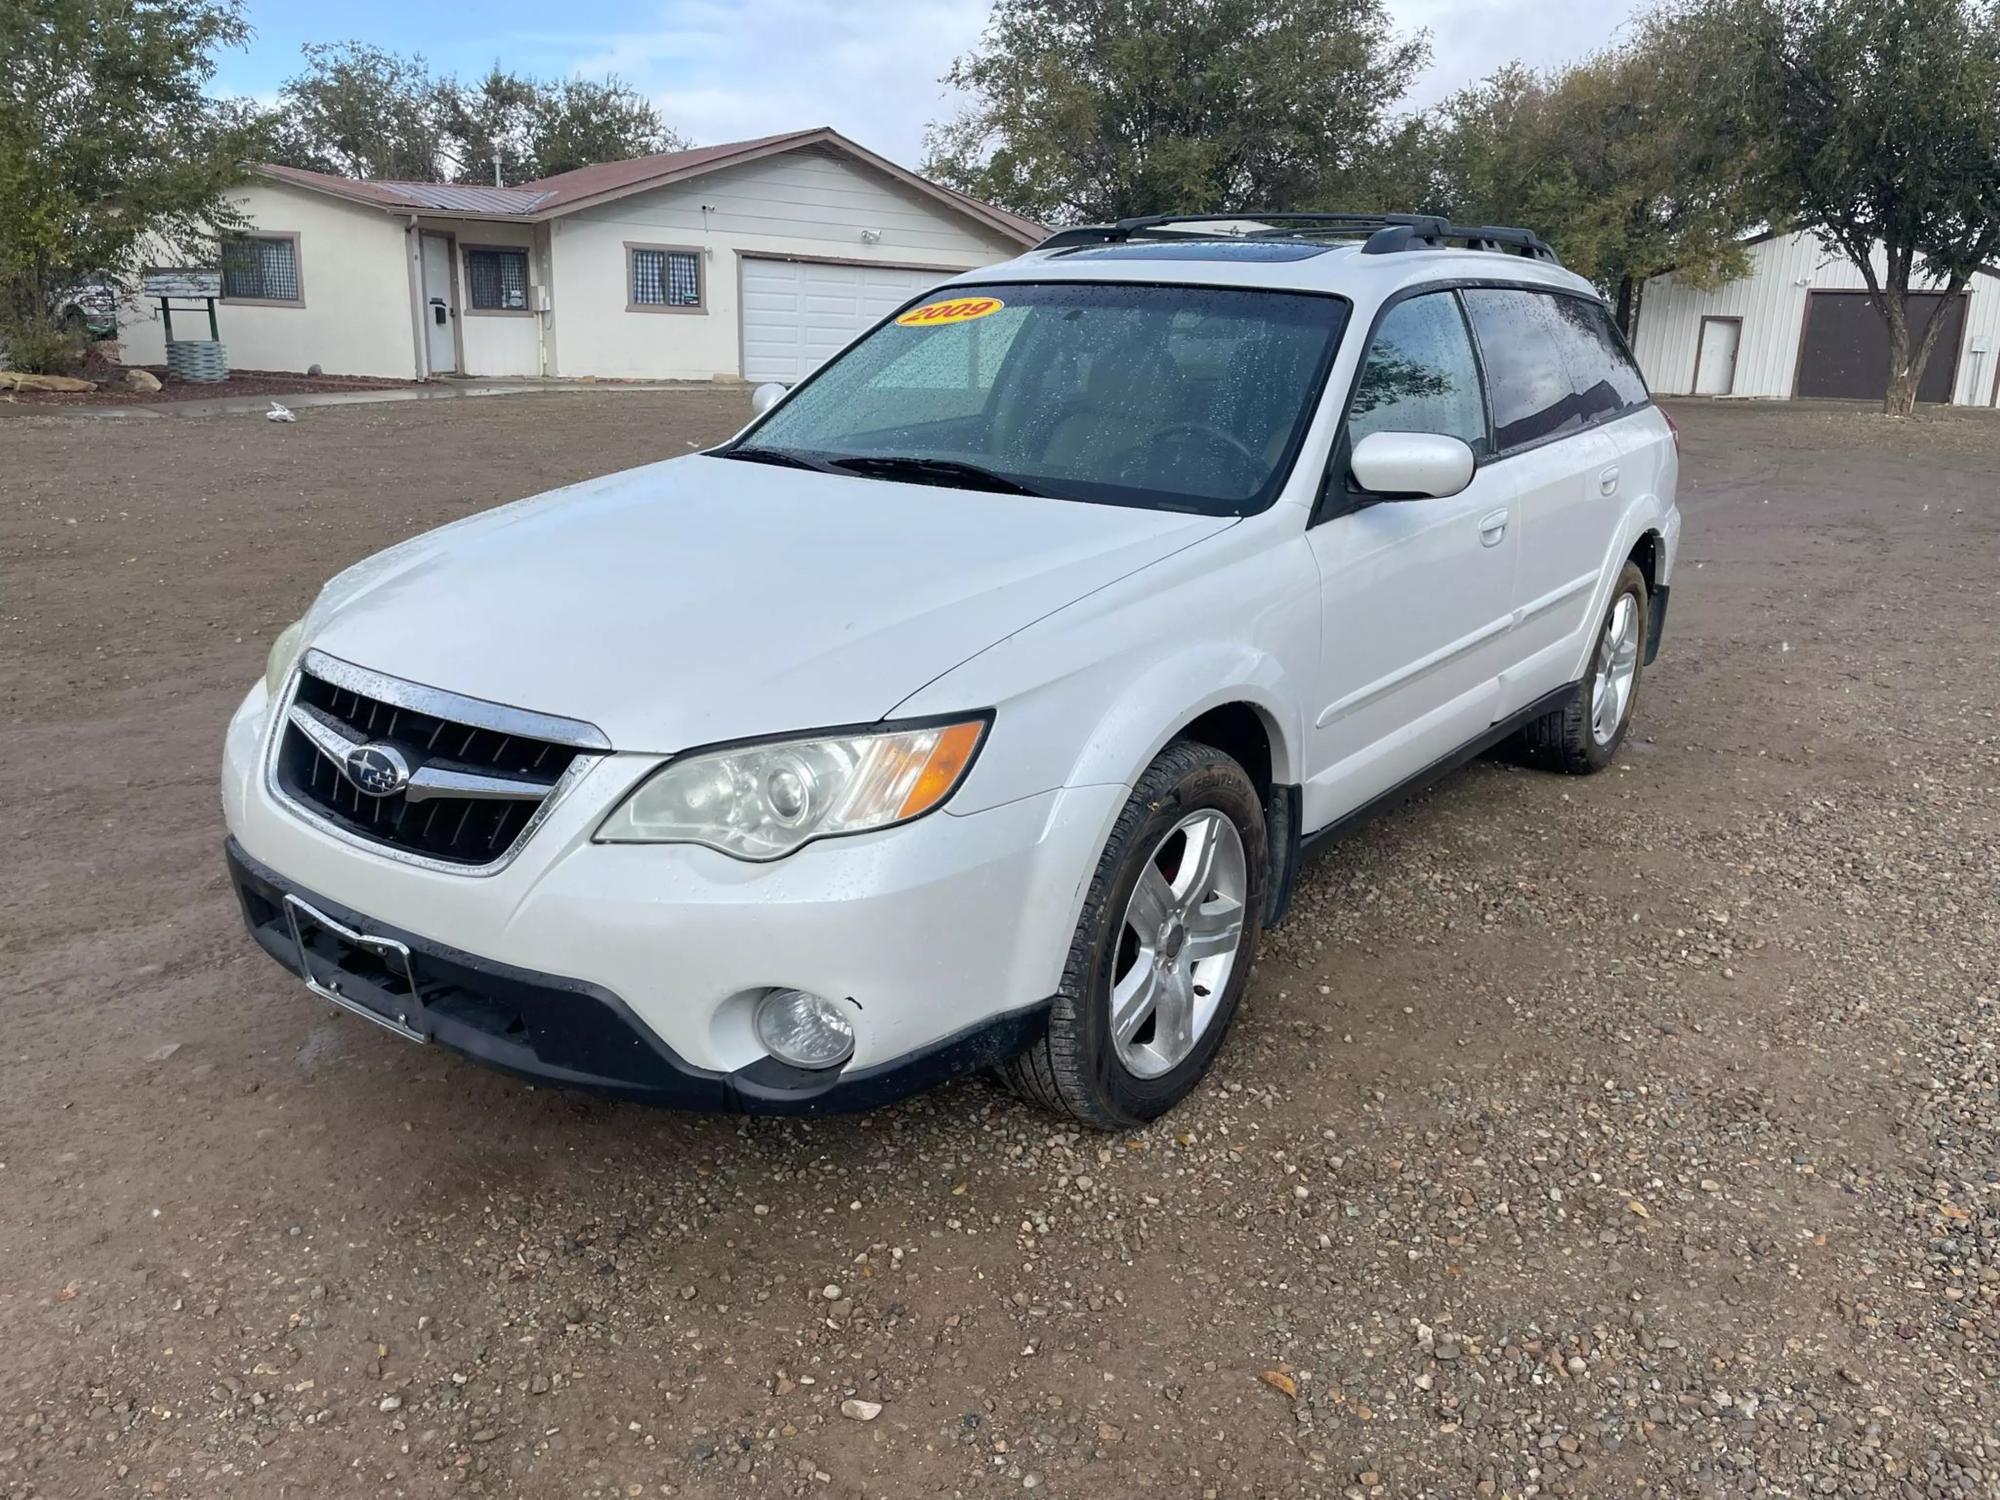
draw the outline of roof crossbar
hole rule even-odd
[[[1045,250],[1127,242],[1135,238],[1193,238],[1202,226],[1255,223],[1272,227],[1244,232],[1225,232],[1227,238],[1304,239],[1327,235],[1366,235],[1362,254],[1383,254],[1460,244],[1469,249],[1517,254],[1554,263],[1557,258],[1551,247],[1531,230],[1510,226],[1468,226],[1455,224],[1443,216],[1388,213],[1242,211],[1177,215],[1160,214],[1127,218],[1108,225],[1087,225],[1061,230],[1043,240],[1037,248]]]

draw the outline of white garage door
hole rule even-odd
[[[948,278],[954,272],[907,270],[746,257],[742,263],[743,311],[743,375],[748,381],[793,383],[812,372],[858,334],[916,294]]]

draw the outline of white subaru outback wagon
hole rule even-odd
[[[1408,216],[1160,217],[1061,232],[1021,259],[962,276],[880,322],[719,447],[522,500],[402,543],[341,573],[282,637],[228,729],[223,779],[229,862],[251,934],[317,994],[402,1034],[525,1076],[695,1108],[807,1113],[875,1105],[968,1070],[995,1066],[1028,1099],[1107,1129],[1159,1116],[1211,1066],[1307,848],[1503,738],[1555,771],[1594,772],[1617,752],[1660,637],[1678,538],[1676,442],[1599,297],[1529,232]]]

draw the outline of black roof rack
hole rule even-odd
[[[1036,246],[1043,250],[1126,242],[1137,237],[1164,238],[1200,237],[1187,233],[1204,225],[1260,222],[1274,227],[1225,236],[1232,239],[1311,238],[1328,235],[1367,236],[1361,253],[1382,254],[1459,244],[1470,249],[1508,253],[1551,262],[1558,260],[1551,247],[1531,230],[1509,226],[1464,226],[1437,215],[1374,213],[1240,211],[1177,215],[1162,214],[1127,218],[1108,225],[1086,225],[1058,231]]]

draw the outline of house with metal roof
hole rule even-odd
[[[444,376],[795,381],[905,299],[958,272],[1011,257],[1043,236],[1041,226],[933,182],[824,127],[592,166],[515,187],[362,180],[262,164],[239,195],[250,229],[222,243],[219,329],[231,367],[423,379]],[[163,333],[157,314],[135,303],[120,322],[127,360],[163,363]]]

